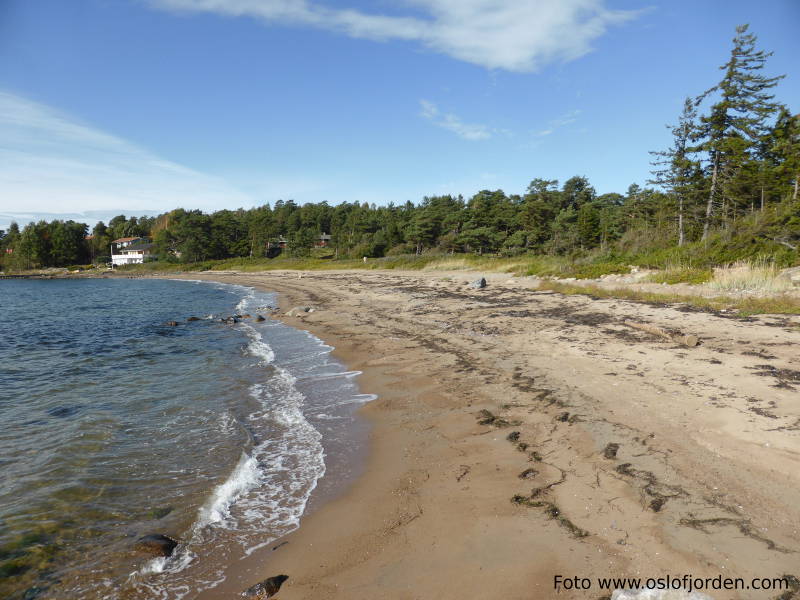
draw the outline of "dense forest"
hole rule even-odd
[[[298,205],[292,199],[247,210],[222,210],[207,215],[198,210],[177,209],[154,217],[114,217],[108,224],[98,223],[90,232],[85,224],[59,221],[31,223],[21,230],[14,224],[0,235],[0,256],[6,270],[107,262],[112,239],[145,235],[153,239],[159,261],[192,262],[223,258],[269,256],[270,241],[285,239],[287,255],[307,256],[321,233],[331,234],[329,246],[334,257],[370,257],[437,252],[515,255],[527,253],[562,255],[574,257],[597,255],[625,257],[690,245],[738,248],[744,253],[767,252],[786,263],[796,262],[800,235],[800,117],[774,97],[782,76],[769,76],[764,72],[770,53],[756,48],[756,37],[740,25],[733,40],[729,60],[720,67],[721,77],[713,87],[685,100],[682,113],[676,116],[670,147],[652,152],[652,178],[642,187],[632,183],[624,193],[597,194],[587,177],[575,176],[563,182],[535,178],[524,193],[508,195],[501,190],[483,190],[468,198],[447,195],[426,197],[420,202],[383,206],[354,202],[334,206],[324,203]],[[718,259],[739,257],[734,251],[717,253]]]

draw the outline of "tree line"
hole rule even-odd
[[[782,218],[773,240],[795,250],[800,233],[800,118],[772,94],[783,77],[763,74],[770,53],[756,48],[757,39],[744,25],[737,28],[728,60],[721,66],[722,78],[708,89],[687,98],[672,130],[672,146],[653,152],[653,171],[646,188],[633,183],[624,193],[598,194],[586,176],[575,176],[567,180],[534,179],[523,193],[508,195],[501,190],[482,190],[469,198],[447,195],[425,197],[420,203],[379,205],[357,202],[296,204],[293,199],[246,210],[222,210],[207,214],[197,210],[176,209],[155,217],[114,217],[108,224],[98,223],[90,233],[86,224],[59,221],[31,223],[21,231],[15,224],[0,236],[0,253],[6,267],[61,266],[92,261],[107,261],[112,240],[122,237],[150,236],[159,260],[190,262],[237,257],[270,256],[270,241],[285,239],[289,255],[308,255],[322,232],[330,235],[330,250],[338,257],[370,257],[435,251],[503,254],[544,253],[566,255],[593,252],[631,252],[708,240],[713,235],[735,230],[737,223],[780,206]]]

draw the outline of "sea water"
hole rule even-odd
[[[0,598],[189,598],[224,581],[226,567],[297,528],[313,490],[321,480],[331,492],[358,469],[366,428],[354,416],[355,407],[372,398],[359,393],[352,373],[330,357],[331,348],[305,331],[294,329],[268,317],[276,295],[240,286],[202,282],[134,279],[97,279],[89,280],[0,280],[0,577]],[[137,549],[137,539],[156,532],[180,541],[172,557],[155,558]],[[252,316],[228,325],[220,319],[235,314]],[[256,314],[268,315],[266,321],[256,322]]]

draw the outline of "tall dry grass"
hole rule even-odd
[[[772,297],[746,296],[727,296],[707,297],[696,295],[683,295],[671,293],[657,293],[628,288],[605,288],[590,284],[579,285],[552,281],[542,281],[537,289],[549,290],[564,294],[582,294],[597,299],[623,299],[629,301],[660,305],[669,304],[685,304],[703,310],[715,310],[738,311],[738,316],[761,314],[785,314],[796,315],[800,314],[800,298],[787,294],[780,294]]]
[[[747,261],[739,261],[730,265],[716,268],[709,285],[713,289],[726,292],[775,293],[785,292],[793,288],[791,281],[786,278],[780,276],[780,269],[768,258],[761,257]]]

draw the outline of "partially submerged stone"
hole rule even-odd
[[[254,600],[265,600],[277,594],[283,584],[289,577],[282,574],[268,578],[261,582],[254,585],[242,592],[242,596],[246,598],[250,598]]]
[[[178,544],[178,541],[168,536],[161,534],[149,534],[138,539],[135,546],[138,550],[146,552],[156,556],[160,556],[167,557],[171,556]]]

